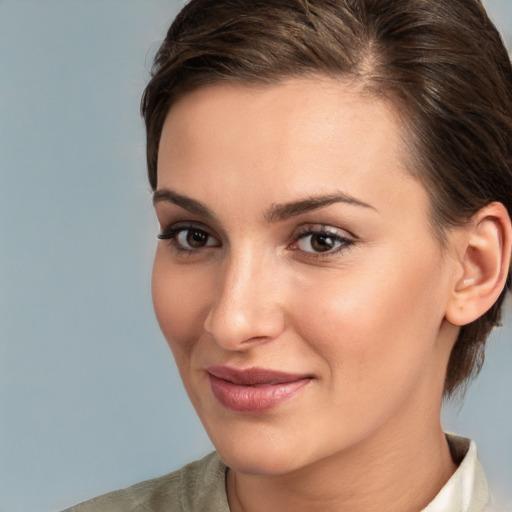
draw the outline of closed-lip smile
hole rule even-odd
[[[233,411],[245,414],[256,414],[271,409],[293,397],[301,390],[310,383],[313,377],[309,374],[297,374],[255,367],[242,369],[226,366],[211,366],[206,369],[209,379],[212,393],[223,406]]]

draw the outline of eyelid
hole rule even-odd
[[[218,240],[220,238],[211,232],[213,231],[208,227],[200,222],[196,221],[179,221],[177,222],[170,223],[166,227],[162,227],[160,231],[157,235],[158,239],[164,240],[172,238],[177,233],[184,230],[191,229],[196,229],[201,230],[207,233],[214,238]]]
[[[351,239],[355,241],[359,238],[347,229],[334,226],[330,224],[316,223],[308,223],[300,226],[296,229],[293,235],[294,238],[298,238],[302,236],[306,236],[308,234],[316,234],[314,233],[328,234],[339,237],[345,239]]]

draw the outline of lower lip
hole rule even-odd
[[[221,379],[209,374],[210,385],[214,395],[221,404],[232,411],[245,414],[255,414],[269,410],[290,399],[300,392],[304,387],[308,385],[311,379],[307,378],[285,383],[275,384],[249,385],[240,385]]]

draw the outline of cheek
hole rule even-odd
[[[154,260],[152,279],[152,295],[155,314],[161,330],[171,349],[178,365],[183,359],[188,357],[202,331],[206,314],[206,300],[207,279],[197,271],[191,272],[184,267],[171,264],[166,257],[164,250],[159,248]]]
[[[440,262],[435,258],[416,258],[414,265],[409,264],[392,254],[386,259],[385,254],[380,254],[378,267],[365,266],[325,277],[325,282],[303,282],[301,292],[295,294],[296,323],[301,336],[321,357],[329,368],[332,389],[352,387],[354,391],[352,396],[357,397],[373,388],[372,397],[378,387],[400,386],[413,381],[426,363],[427,357],[434,361],[438,332],[444,316],[443,310]],[[436,267],[438,271],[436,279],[432,279],[432,272]]]

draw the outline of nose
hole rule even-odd
[[[279,292],[280,288],[276,269],[260,255],[245,253],[230,257],[225,260],[222,271],[219,272],[214,298],[204,324],[205,329],[220,347],[233,351],[240,351],[245,350],[257,343],[267,342],[276,339],[283,332],[285,321],[283,308],[279,300]]]

